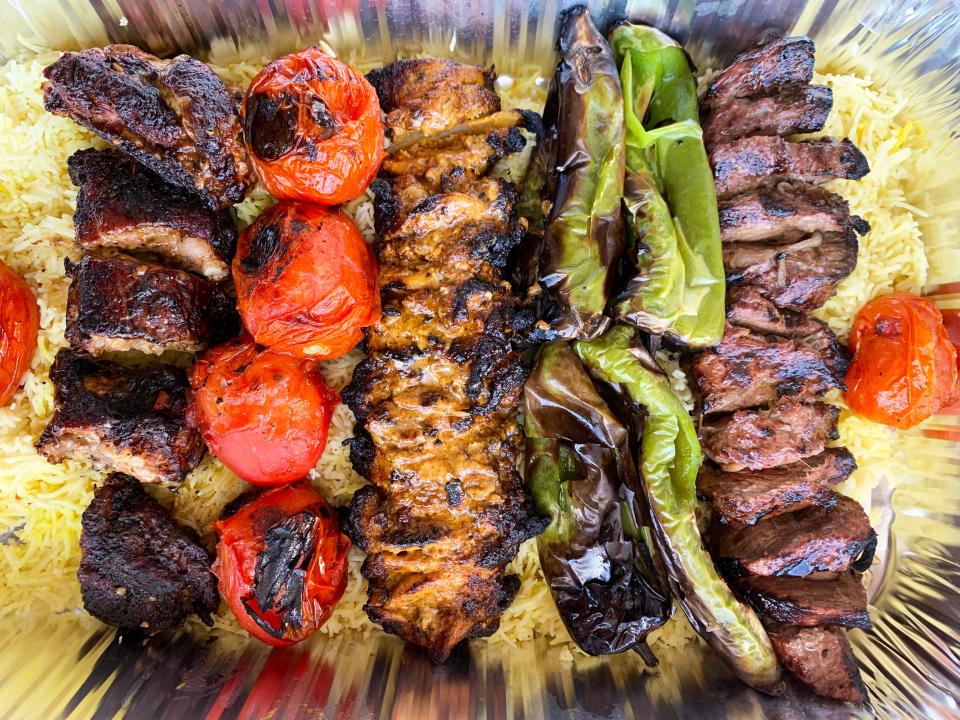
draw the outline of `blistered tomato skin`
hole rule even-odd
[[[245,137],[249,154],[261,180],[271,195],[279,199],[305,200],[326,205],[339,205],[361,195],[375,176],[384,155],[384,132],[376,92],[363,75],[317,48],[309,48],[271,62],[254,78],[242,103]]]
[[[375,256],[350,218],[343,213],[308,203],[282,202],[266,210],[241,234],[233,264],[233,277],[238,296],[237,305],[245,327],[258,343],[279,352],[315,359],[336,358],[353,349],[362,338],[362,329],[374,323],[380,318],[380,299]]]
[[[242,497],[227,506],[222,517],[212,525],[218,537],[217,556],[211,571],[218,577],[220,592],[241,626],[257,639],[276,647],[285,647],[304,640],[325,623],[346,588],[349,540],[341,533],[337,514],[307,481],[303,481]]]
[[[326,385],[311,361],[259,349],[248,339],[240,339],[216,347],[199,356],[190,371],[190,380],[193,391],[192,415],[211,453],[241,478],[255,485],[278,485],[292,482],[305,476],[317,463],[324,449],[333,410],[338,402],[337,393]]]
[[[39,310],[36,300],[24,281],[6,265],[0,261],[0,406],[8,404],[15,394],[25,373],[29,368],[36,349],[39,325]]]
[[[854,323],[849,342],[854,357],[847,375],[847,402],[853,411],[872,420],[903,429],[912,427],[934,414],[951,401],[957,392],[958,380],[957,352],[947,333],[940,310],[933,301],[908,293],[897,293],[873,300],[861,309]]]

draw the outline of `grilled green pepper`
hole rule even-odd
[[[624,136],[623,101],[619,75],[610,47],[594,25],[585,7],[579,6],[569,10],[562,16],[558,44],[562,56],[553,82],[556,134],[552,173],[545,186],[553,191],[539,261],[538,279],[547,299],[544,317],[558,339],[598,337],[611,323],[604,313],[623,246],[621,208],[624,174]],[[551,112],[545,120],[549,127]]]
[[[636,272],[612,303],[611,313],[651,333],[663,334],[688,347],[707,347],[719,343],[723,332],[725,287],[715,188],[697,117],[696,85],[686,54],[673,40],[653,28],[622,23],[611,33],[611,43],[620,66],[626,129],[626,171],[624,202],[627,213],[627,235],[633,247]]]
[[[541,565],[560,613],[572,637],[584,651],[592,655],[616,653],[633,648],[649,662],[655,662],[644,641],[645,635],[668,620],[672,609],[669,588],[653,567],[650,547],[634,514],[633,493],[638,486],[637,474],[629,445],[629,432],[599,396],[581,362],[566,343],[554,343],[542,347],[523,391],[527,450],[525,477],[538,512],[552,521],[537,539]]]
[[[771,693],[782,691],[779,668],[770,640],[755,613],[736,599],[716,570],[709,554],[704,548],[697,524],[695,483],[702,456],[695,428],[689,414],[674,394],[666,378],[639,343],[636,328],[618,324],[598,340],[574,342],[574,349],[595,379],[611,384],[630,409],[636,432],[642,425],[640,473],[650,511],[654,539],[674,593],[695,630],[729,663],[743,681],[756,688]]]

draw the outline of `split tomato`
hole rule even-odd
[[[272,195],[280,199],[306,200],[326,205],[338,205],[361,195],[373,179],[384,156],[384,133],[377,93],[364,76],[315,46],[269,63],[252,81],[242,105],[246,141],[249,154],[263,184]]]
[[[932,300],[902,292],[878,298],[866,304],[858,313],[851,334],[849,344],[854,357],[847,375],[847,401],[853,411],[872,420],[903,429],[916,425],[937,412],[952,399],[957,390],[958,380],[957,351],[949,339],[940,310]]]
[[[30,365],[37,346],[39,323],[39,312],[36,300],[24,281],[5,264],[0,261],[0,405],[5,405],[11,401],[18,388],[23,377]]]
[[[253,636],[270,645],[284,647],[304,640],[326,622],[346,587],[349,541],[341,532],[337,514],[305,479],[294,484],[242,496],[225,508],[223,515],[212,525],[218,537],[217,557],[211,570],[219,579],[219,589],[241,626]]]

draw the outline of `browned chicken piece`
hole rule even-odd
[[[806,627],[829,625],[870,629],[871,624],[867,608],[867,596],[859,573],[846,572],[816,579],[796,577],[749,576],[739,579],[738,584],[745,597],[764,620]]]
[[[827,441],[838,439],[837,424],[840,409],[824,403],[804,404],[790,399],[783,399],[770,409],[742,410],[729,415],[707,419],[702,422],[700,432],[704,453],[726,471],[735,472],[745,469],[758,470],[796,462],[824,451]]]
[[[194,193],[166,182],[153,172],[116,150],[85,149],[77,152],[67,161],[71,179],[79,188],[74,219],[77,243],[85,249],[112,248],[158,256],[174,266],[216,280],[225,280],[230,272],[230,263],[235,250],[237,234],[231,209],[212,210]]]
[[[754,135],[769,136],[782,136],[819,131],[823,128],[832,107],[833,99],[832,90],[826,86],[808,85],[787,87],[780,93],[768,96],[743,98],[727,95],[716,98],[703,123],[704,141],[707,147]]]
[[[752,136],[713,146],[709,152],[718,198],[725,199],[759,187],[785,181],[799,181],[822,183],[835,179],[862,179],[870,170],[864,154],[848,139],[824,138],[800,142],[791,142],[779,137]]]
[[[851,569],[863,572],[872,564],[877,538],[862,507],[854,500],[835,493],[825,507],[814,506],[765,519],[753,525],[714,522],[712,537],[712,550],[722,566],[738,574],[746,573],[763,576],[804,576],[822,572],[844,572]]]
[[[865,222],[857,216],[851,217],[847,202],[837,194],[807,183],[784,183],[771,188],[761,188],[720,202],[718,206],[722,240],[729,242],[760,241],[774,240],[781,242],[795,241],[804,236],[817,232],[828,233],[841,233],[852,227],[862,235],[870,228]]]
[[[180,627],[190,614],[197,614],[208,626],[213,624],[212,616],[220,602],[216,577],[210,571],[211,559],[194,531],[175,522],[161,505],[147,494],[134,478],[120,473],[112,473],[94,491],[93,500],[81,516],[81,557],[78,574],[84,607],[92,615],[106,624],[122,628],[137,629],[149,634]]]
[[[199,431],[185,420],[189,388],[184,370],[170,365],[128,367],[105,361],[98,361],[70,349],[61,349],[49,373],[55,390],[56,410],[37,442],[37,451],[51,462],[58,463],[68,459],[89,461],[98,469],[118,470],[142,481],[174,487],[180,484],[188,472],[198,465],[206,451]]]
[[[699,353],[692,362],[695,384],[704,414],[729,412],[745,408],[769,405],[784,396],[805,402],[814,401],[832,388],[843,388],[850,355],[827,327],[814,334],[792,338],[764,335],[728,323],[722,340],[716,347]]]
[[[722,518],[732,523],[752,524],[763,518],[769,518],[811,506],[830,508],[835,504],[837,496],[830,488],[847,479],[857,466],[854,457],[846,448],[829,448],[818,455],[793,463],[757,471],[725,472],[706,462],[702,467],[697,482],[698,494],[710,502],[713,508]]]
[[[828,329],[825,323],[810,316],[805,313],[778,307],[759,292],[756,288],[748,286],[736,286],[728,288],[727,296],[727,323],[747,328],[759,333],[789,337],[801,337],[822,333]]]
[[[71,278],[66,311],[66,337],[72,346],[92,354],[133,350],[159,355],[167,350],[195,352],[238,335],[239,322],[234,303],[219,284],[183,271],[140,262],[124,256],[107,257],[89,254],[76,263],[66,260],[67,274]]]
[[[111,45],[75,53],[68,52],[44,70],[44,106],[52,113],[68,117],[99,135],[118,149],[145,165],[169,183],[195,191],[211,207],[225,207],[241,201],[255,180],[242,140],[237,98],[229,92],[220,78],[205,64],[185,55],[168,60],[159,59],[131,45]]]
[[[803,36],[791,36],[777,39],[753,48],[739,55],[723,70],[714,77],[709,85],[707,102],[712,104],[718,96],[741,97],[770,94],[788,86],[809,83],[813,77],[815,45],[810,38]]]
[[[815,233],[799,241],[784,245],[761,243],[724,243],[723,254],[728,286],[750,285],[779,307],[809,311],[820,307],[835,293],[837,285],[852,272],[856,266],[859,244],[855,230],[849,229],[843,233]]]
[[[818,695],[840,701],[859,704],[866,701],[866,693],[857,662],[844,630],[838,627],[800,627],[775,623],[767,623],[766,628],[775,650],[782,663],[799,681],[808,686]]]

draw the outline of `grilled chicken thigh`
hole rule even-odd
[[[71,179],[79,188],[74,219],[77,243],[85,249],[111,248],[155,255],[174,266],[216,280],[227,278],[238,237],[231,210],[211,210],[192,192],[170,184],[148,169],[116,150],[85,149],[77,152],[67,161]]]
[[[149,496],[134,478],[120,473],[112,473],[95,489],[92,502],[83,513],[81,523],[81,557],[78,575],[85,610],[104,623],[122,628],[139,629],[151,634],[180,627],[190,614],[196,614],[208,625],[213,625],[212,614],[219,606],[216,577],[210,572],[211,559],[194,531],[176,523],[159,503]]]
[[[229,92],[220,78],[206,64],[185,55],[168,60],[159,59],[131,45],[110,45],[106,47],[66,53],[44,70],[44,106],[50,112],[70,118],[99,135],[118,149],[149,168],[169,183],[195,191],[209,207],[224,207],[241,201],[255,180],[242,140],[237,98]]]
[[[194,352],[235,336],[239,330],[239,321],[233,301],[219,284],[183,271],[139,262],[131,258],[86,255],[77,263],[67,262],[67,274],[71,277],[66,314],[66,337],[72,346],[93,354],[131,350],[160,354],[167,350]]]
[[[70,349],[61,349],[49,373],[55,389],[56,410],[37,442],[38,452],[55,464],[69,458],[88,461],[98,468],[119,470],[142,481],[176,487],[202,459],[205,449],[199,431],[187,422],[188,383],[183,370],[170,365],[128,367],[105,361],[98,361]]]

